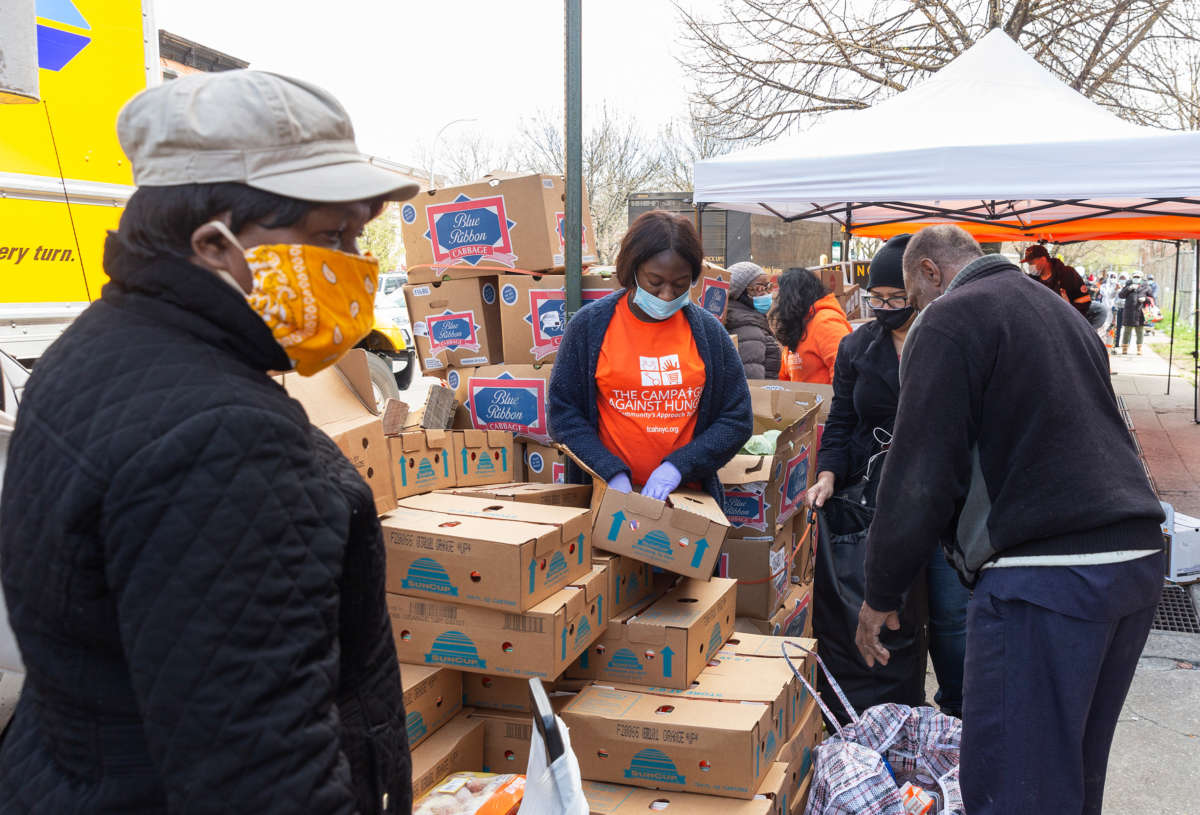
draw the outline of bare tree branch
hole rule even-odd
[[[1200,49],[1193,33],[1200,29],[1200,0],[789,0],[725,0],[719,12],[707,16],[689,11],[682,0],[675,0],[688,52],[680,59],[693,80],[693,118],[701,128],[725,141],[766,141],[826,112],[866,107],[908,87],[946,64],[993,28],[1001,27],[1056,76],[1118,115],[1135,122],[1170,128],[1190,127],[1200,119],[1196,78],[1190,71]]]

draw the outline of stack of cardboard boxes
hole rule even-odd
[[[420,364],[425,374],[442,378],[456,394],[460,405],[455,428],[504,430],[523,437],[514,453],[536,482],[561,484],[565,478],[565,459],[549,446],[545,398],[552,364],[565,330],[564,223],[565,184],[561,177],[542,175],[510,176],[492,175],[471,184],[424,192],[401,206],[402,234],[409,266],[409,282],[404,288]],[[612,275],[584,274],[583,301],[599,299],[618,287]],[[585,267],[596,262],[595,234],[584,194],[582,259]]]
[[[819,441],[818,423],[827,401],[821,395],[801,388],[812,387],[802,383],[751,382],[751,394],[757,435],[772,430],[779,431],[773,455],[737,455],[718,473],[725,490],[724,510],[732,527],[718,566],[720,574],[739,579],[736,630],[780,636],[811,637],[811,611],[813,534],[803,497],[814,479]]]
[[[774,551],[777,537],[794,535],[794,518],[772,515],[773,538],[733,538],[730,520],[710,495],[681,489],[666,502],[608,490],[598,479],[592,486],[500,482],[500,473],[480,473],[475,461],[505,462],[500,443],[514,438],[505,430],[455,431],[419,429],[390,438],[394,469],[414,475],[397,477],[398,493],[409,490],[382,519],[386,547],[388,604],[409,707],[410,736],[414,744],[414,789],[419,796],[453,771],[522,772],[527,765],[532,731],[527,680],[539,677],[572,733],[592,813],[622,813],[634,802],[668,801],[686,812],[715,810],[782,815],[802,811],[821,722],[816,707],[781,655],[782,638],[738,632],[740,559],[725,568],[731,577],[712,577],[732,545]],[[812,395],[755,388],[755,406],[762,429],[781,429],[778,458],[807,487],[817,412]],[[769,602],[756,583],[750,591],[754,611],[782,604],[779,590]],[[813,659],[792,657],[811,681]],[[469,446],[472,433],[482,436],[477,447]],[[747,560],[759,568],[760,552]]]

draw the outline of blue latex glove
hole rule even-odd
[[[608,487],[618,492],[626,494],[631,493],[633,488],[628,474],[622,471],[608,481]]]
[[[647,480],[641,494],[664,502],[668,497],[680,484],[682,477],[678,469],[672,464],[665,462],[655,469]]]

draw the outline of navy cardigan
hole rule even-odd
[[[754,430],[749,390],[742,362],[722,324],[709,312],[690,303],[683,307],[695,338],[697,349],[706,369],[706,381],[699,405],[693,441],[675,451],[666,460],[681,472],[683,483],[700,482],[720,505],[723,495],[716,473],[743,446]],[[549,388],[549,432],[556,442],[566,445],[584,464],[606,481],[623,472],[630,473],[628,465],[604,446],[600,438],[598,396],[595,378],[601,347],[618,302],[628,293],[624,289],[583,307],[569,323],[555,361]]]

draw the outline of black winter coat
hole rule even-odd
[[[370,490],[328,437],[311,426],[304,411],[266,372],[291,366],[264,323],[229,285],[202,269],[171,258],[130,266],[105,260],[113,282],[42,357],[25,391],[10,448],[0,516],[0,563],[11,620],[29,673],[14,717],[0,750],[0,813],[409,813],[411,772],[400,681],[384,594],[384,550]]]
[[[1129,283],[1121,289],[1119,296],[1124,299],[1123,314],[1123,326],[1145,326],[1145,318],[1142,310],[1151,296],[1149,285]]]
[[[779,344],[769,330],[765,316],[739,299],[729,301],[726,317],[726,327],[729,333],[738,338],[738,350],[748,379],[777,379],[781,365],[781,352]]]
[[[880,451],[881,445],[875,436],[875,428],[891,433],[897,413],[899,393],[899,363],[890,332],[873,320],[845,336],[839,345],[832,386],[834,392],[822,438],[818,459],[818,471],[831,471],[835,476],[836,489],[842,489],[852,477],[856,479],[864,474],[870,457]],[[881,459],[870,475],[877,480],[882,463]]]

